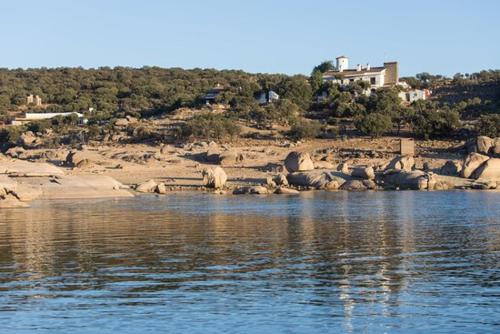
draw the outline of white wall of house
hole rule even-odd
[[[72,114],[76,114],[79,118],[83,117],[83,114],[78,113],[74,112],[67,112],[63,113],[27,113],[25,114],[25,118],[29,120],[37,120],[50,119],[55,117],[62,116],[64,117],[72,115]]]
[[[385,82],[385,69],[380,72],[374,73],[364,73],[362,72],[355,76],[350,76],[337,79],[335,76],[325,77],[324,80],[329,81],[342,85],[347,85],[352,82],[361,80],[370,83],[371,88],[379,88],[384,86]],[[372,82],[372,78],[374,79],[374,83]]]

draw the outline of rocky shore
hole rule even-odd
[[[78,149],[60,150],[46,150],[33,148],[13,147],[0,157],[0,207],[24,207],[34,200],[77,199],[111,197],[128,197],[144,193],[166,194],[173,191],[197,190],[223,194],[297,194],[305,190],[352,191],[375,190],[436,190],[469,189],[493,190],[500,189],[500,141],[496,138],[479,137],[466,143],[419,143],[419,153],[415,157],[398,155],[395,148],[398,138],[388,138],[375,140],[353,139],[345,141],[281,142],[251,142],[224,144],[202,142],[185,144],[179,146],[165,145],[157,148],[133,144],[110,147],[95,145],[82,146]]]

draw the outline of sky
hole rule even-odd
[[[0,0],[0,39],[3,46],[0,50],[0,67],[4,68],[129,66],[134,67],[150,66],[196,68],[239,69],[251,72],[309,74],[315,65],[341,55],[349,56],[351,68],[359,63],[377,66],[386,61],[399,61],[401,76],[425,72],[450,76],[458,72],[470,73],[485,69],[500,69],[500,0],[419,0],[415,1],[387,0],[251,0],[44,0]]]

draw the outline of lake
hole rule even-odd
[[[424,192],[402,191],[397,192],[306,192],[298,196],[220,196],[201,193],[181,193],[161,197],[147,196],[130,199],[71,202],[36,202],[31,209],[0,210],[0,323],[1,333],[244,333],[458,333],[467,332],[500,333],[500,192]]]

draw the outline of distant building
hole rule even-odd
[[[73,115],[77,115],[78,119],[82,119],[84,115],[76,112],[63,112],[61,113],[26,113],[25,112],[24,117],[17,117],[13,120],[11,124],[14,125],[21,125],[29,123],[34,121],[41,120],[50,119],[56,117],[67,117]]]
[[[41,106],[42,104],[42,99],[38,95],[34,96],[32,95],[34,94],[31,94],[26,97],[26,102],[28,105],[33,104],[36,106]]]
[[[407,91],[403,91],[399,93],[399,96],[403,102],[403,103],[408,104],[410,104],[416,101],[421,100],[427,100],[431,95],[431,91],[427,89],[411,89]]]
[[[205,100],[205,104],[210,105],[210,104],[215,102],[215,100],[219,94],[226,90],[225,89],[225,88],[219,84],[217,84],[217,86],[207,91],[205,95],[203,97],[204,102]]]
[[[35,106],[41,106],[42,104],[42,100],[37,94],[34,98],[34,102]]]
[[[275,92],[271,90],[270,90],[266,92],[261,92],[259,96],[257,98],[258,103],[262,105],[275,102],[279,100],[280,96]]]
[[[399,80],[399,71],[397,62],[385,62],[383,66],[377,67],[373,67],[368,64],[364,66],[358,64],[356,68],[352,69],[349,69],[349,58],[344,56],[336,57],[336,70],[327,72],[323,74],[323,81],[329,81],[343,85],[348,85],[356,81],[363,81],[369,83],[371,89],[375,89],[383,87],[392,86],[397,84]]]

